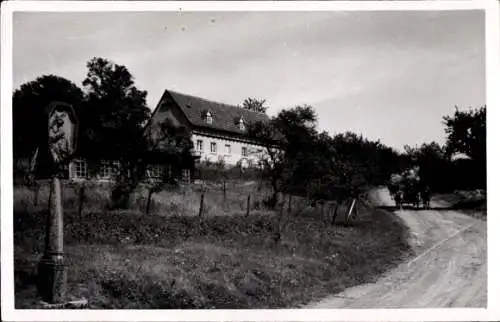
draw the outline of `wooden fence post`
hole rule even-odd
[[[38,203],[38,199],[39,195],[40,185],[36,184],[35,185],[35,189],[34,194],[35,192],[34,201],[34,206],[36,207]]]
[[[338,209],[340,205],[337,201],[336,203],[334,213],[332,219],[332,224],[335,224],[335,221],[338,214]]]
[[[79,202],[78,215],[81,216],[83,209],[85,194],[85,187],[82,185],[79,190]]]
[[[147,201],[146,210],[146,214],[149,214],[151,202],[152,197],[153,193],[153,189],[149,189]]]
[[[285,205],[285,201],[284,201],[279,204],[280,209],[279,210],[279,215],[277,219],[275,235],[274,234],[274,239],[275,243],[277,243],[281,240],[282,234],[282,223],[284,212]]]
[[[203,209],[204,197],[204,192],[203,194],[202,192],[200,201],[199,216],[201,217],[203,213]]]
[[[351,218],[352,212],[354,208],[356,202],[356,198],[355,200],[354,198],[350,208],[346,218],[346,223],[349,222],[350,218]]]
[[[250,197],[251,199],[250,193],[247,198],[247,207],[246,216],[249,216],[250,212]]]

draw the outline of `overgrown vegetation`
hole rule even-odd
[[[348,226],[326,225],[317,210],[310,208],[297,217],[294,210],[282,228],[282,240],[277,244],[273,235],[279,214],[272,212],[254,212],[249,216],[237,211],[228,215],[221,215],[217,212],[208,212],[202,217],[181,215],[175,211],[164,211],[162,215],[145,215],[141,212],[122,211],[104,212],[89,207],[79,216],[70,200],[66,205],[65,222],[65,245],[69,295],[75,298],[84,297],[89,299],[91,308],[121,308],[136,309],[159,308],[275,308],[297,306],[360,283],[374,281],[377,276],[409,255],[405,228],[396,218],[384,212],[361,207],[357,218]],[[21,209],[15,212],[15,254],[16,308],[31,308],[36,304],[36,292],[33,284],[36,277],[36,264],[43,251],[45,209],[41,206],[38,210],[28,211]],[[92,205],[98,202],[102,194],[96,194],[88,203]],[[179,199],[177,204],[186,203],[188,199]]]

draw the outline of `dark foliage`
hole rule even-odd
[[[242,108],[257,112],[264,113],[265,113],[268,108],[265,104],[266,100],[264,98],[263,100],[254,98],[246,98],[242,104]]]
[[[48,119],[45,113],[45,109],[52,101],[60,101],[72,105],[78,115],[80,115],[84,92],[72,82],[64,78],[53,75],[45,75],[39,77],[32,81],[22,84],[19,89],[16,89],[13,94],[13,151],[15,159],[31,157],[38,146],[48,141],[48,131],[47,129]]]
[[[350,198],[354,198],[374,186],[384,184],[393,172],[403,167],[401,157],[397,152],[378,141],[374,142],[354,133],[349,132],[332,137],[326,132],[318,132],[317,127],[317,115],[311,106],[299,106],[292,109],[282,111],[267,124],[254,124],[250,129],[250,133],[255,137],[268,143],[267,150],[270,157],[263,160],[264,172],[276,192],[284,192],[308,197],[313,200],[336,200],[341,202]],[[280,137],[279,145],[272,143],[272,137]],[[281,150],[275,150],[278,145]]]

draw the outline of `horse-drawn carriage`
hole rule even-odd
[[[430,204],[430,192],[428,187],[422,184],[415,170],[411,170],[399,175],[393,175],[388,186],[392,197],[394,200],[397,208],[402,208],[406,205],[410,205],[418,209],[421,205],[425,208],[429,208]]]

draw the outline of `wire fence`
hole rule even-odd
[[[273,195],[272,189],[261,182],[255,181],[246,181],[200,182],[174,187],[165,187],[159,191],[153,191],[146,185],[139,186],[130,196],[129,206],[125,209],[112,210],[112,184],[84,183],[65,181],[63,185],[63,202],[65,211],[76,211],[81,215],[90,212],[126,211],[141,214],[168,216],[213,216],[236,215],[250,216],[254,214],[273,213],[279,212],[289,216],[316,216],[325,221],[333,222],[349,220],[349,216],[355,216],[357,209],[356,198],[340,204],[335,201],[322,201],[312,202],[306,197],[280,193],[277,196],[277,201],[273,208],[270,202]],[[34,186],[19,185],[14,188],[15,210],[32,212],[47,209],[50,189],[49,181],[39,181]]]

